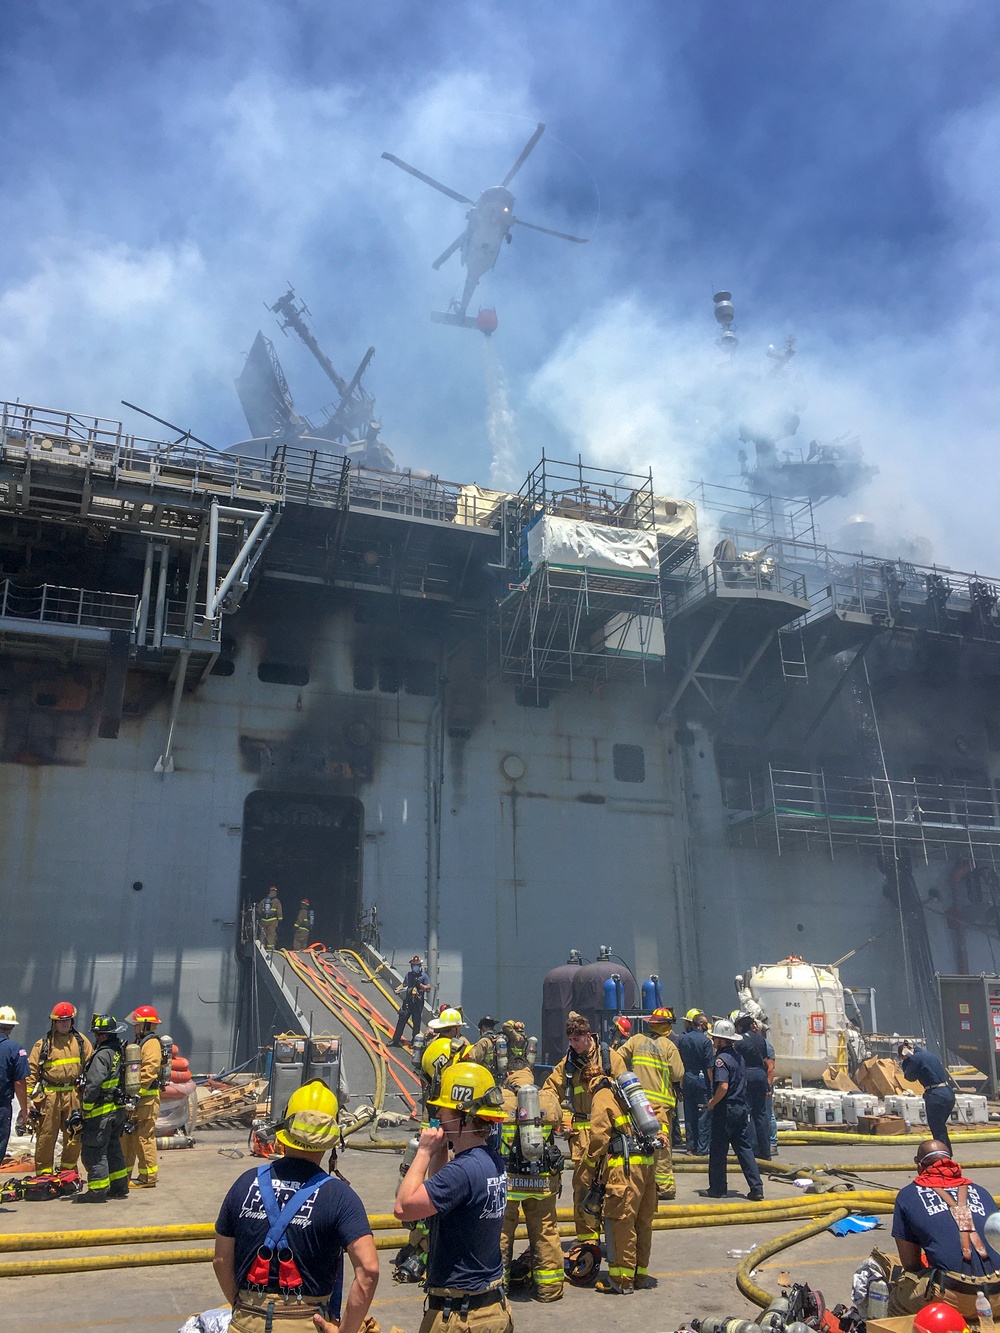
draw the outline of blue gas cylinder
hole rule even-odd
[[[620,975],[616,973],[604,980],[603,987],[604,1010],[618,1011],[622,1010],[625,1004],[624,989]]]
[[[643,1010],[648,1012],[663,1006],[662,990],[659,978],[656,974],[652,974],[642,983],[641,992]]]

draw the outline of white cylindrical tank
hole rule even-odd
[[[769,1022],[769,1039],[775,1051],[775,1072],[777,1077],[787,1077],[797,1072],[805,1080],[819,1080],[827,1067],[836,1062],[842,1035],[848,1030],[843,987],[836,967],[811,964],[795,955],[779,962],[751,967],[744,976],[740,996],[752,998],[766,1014]]]

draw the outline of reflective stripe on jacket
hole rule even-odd
[[[658,1037],[645,1034],[636,1034],[628,1039],[621,1048],[621,1054],[645,1091],[654,1109],[658,1107],[672,1108],[677,1104],[673,1083],[682,1081],[684,1071],[683,1062],[675,1043],[665,1036]]]

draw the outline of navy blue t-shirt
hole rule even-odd
[[[491,1147],[476,1146],[459,1154],[426,1182],[427,1194],[438,1212],[430,1218],[427,1287],[450,1287],[472,1292],[480,1292],[502,1281],[504,1271],[500,1248],[500,1239],[507,1198],[507,1176],[503,1161]]]
[[[0,1040],[0,1107],[6,1107],[12,1103],[15,1083],[23,1079],[27,1080],[30,1075],[29,1063],[25,1049],[16,1040],[4,1035]]]
[[[283,1242],[292,1252],[303,1279],[302,1295],[323,1297],[333,1292],[329,1308],[339,1317],[343,1282],[343,1253],[350,1243],[372,1232],[365,1209],[358,1195],[344,1182],[334,1177],[326,1180],[312,1198],[307,1200],[288,1226]],[[245,1286],[246,1274],[270,1227],[257,1182],[255,1168],[242,1174],[230,1189],[223,1202],[216,1225],[217,1234],[235,1238],[234,1266],[238,1286]],[[279,1210],[288,1202],[292,1195],[318,1171],[314,1163],[302,1158],[279,1158],[271,1165],[271,1178]]]
[[[706,1075],[712,1066],[714,1057],[714,1048],[710,1038],[704,1033],[696,1029],[685,1033],[677,1040],[677,1046],[687,1073],[696,1075]]]
[[[422,970],[409,969],[403,980],[404,997],[408,998],[412,995],[415,1000],[423,1000],[430,985],[430,980],[428,974]]]
[[[919,1245],[924,1252],[931,1267],[938,1267],[957,1272],[968,1272],[977,1275],[985,1271],[981,1260],[972,1247],[970,1264],[963,1261],[960,1235],[948,1208],[935,1191],[912,1182],[899,1191],[894,1210],[892,1236]],[[985,1242],[984,1225],[987,1218],[999,1209],[987,1190],[970,1184],[967,1189],[967,1200],[974,1225],[985,1243],[992,1265],[1000,1265],[1000,1255]],[[957,1201],[958,1188],[944,1190],[953,1200]]]
[[[936,1084],[947,1082],[947,1075],[944,1066],[940,1060],[929,1052],[921,1048],[917,1048],[912,1055],[902,1061],[903,1076],[910,1082],[919,1082],[925,1089]]]
[[[713,1067],[714,1084],[724,1083],[728,1084],[728,1091],[716,1109],[722,1109],[728,1104],[734,1105],[746,1102],[746,1070],[743,1060],[736,1049],[724,1048],[717,1053]]]

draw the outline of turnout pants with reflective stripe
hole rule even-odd
[[[63,1128],[70,1115],[80,1107],[79,1093],[73,1085],[68,1085],[64,1090],[45,1092],[43,1101],[35,1102],[42,1114],[42,1120],[37,1132],[35,1151],[35,1168],[38,1173],[51,1172],[54,1168],[55,1149],[58,1133],[63,1132],[60,1169],[71,1169],[76,1167],[80,1157],[81,1143],[79,1135],[68,1136]]]
[[[675,1115],[675,1106],[654,1105],[654,1112],[664,1129],[665,1147],[654,1149],[654,1163],[657,1192],[674,1198],[676,1190],[673,1159],[672,1137]]]
[[[652,1222],[657,1210],[657,1191],[654,1165],[632,1160],[626,1177],[624,1166],[615,1166],[609,1169],[604,1207],[605,1237],[609,1275],[613,1284],[624,1289],[632,1289],[636,1276],[647,1276],[652,1237]]]
[[[276,936],[278,925],[277,919],[262,920],[258,920],[259,934],[261,942],[266,949],[273,950],[276,944]]]
[[[570,1143],[570,1147],[573,1166],[573,1208],[577,1241],[597,1241],[601,1238],[594,1229],[592,1220],[582,1210],[580,1205],[588,1190],[592,1173],[586,1164],[590,1135],[589,1125],[584,1128],[575,1128]]]
[[[85,1120],[82,1132],[82,1161],[87,1174],[89,1190],[94,1193],[106,1192],[110,1189],[116,1194],[127,1193],[127,1171],[120,1138],[126,1115],[122,1109]]]
[[[155,1138],[155,1123],[159,1113],[160,1097],[141,1097],[133,1117],[137,1127],[135,1131],[122,1136],[121,1144],[125,1159],[127,1176],[131,1176],[137,1158],[139,1163],[138,1180],[143,1183],[156,1184],[158,1172],[158,1162]]]
[[[470,1311],[463,1317],[458,1309],[451,1313],[445,1310],[426,1310],[417,1333],[512,1333],[513,1326],[509,1308],[499,1301]]]
[[[532,1269],[539,1301],[554,1301],[563,1294],[564,1264],[562,1248],[557,1228],[557,1194],[551,1191],[544,1195],[508,1201],[504,1217],[501,1239],[501,1250],[505,1271],[509,1271],[513,1255],[515,1232],[522,1208],[527,1229],[532,1258]]]

